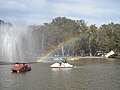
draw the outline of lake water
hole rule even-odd
[[[46,60],[46,61],[34,64],[30,64],[30,65],[32,68],[32,70],[28,72],[22,73],[11,73],[10,71],[10,67],[11,69],[13,65],[0,65],[0,90],[120,90],[120,60],[116,60],[112,59],[108,60],[102,59],[81,59],[77,61],[68,61],[69,63],[74,65],[76,67],[72,68],[61,68],[63,69],[57,68],[51,69],[49,66],[53,63],[55,62],[51,60],[49,61]]]

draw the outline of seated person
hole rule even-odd
[[[28,64],[27,66],[24,62],[23,65],[23,67],[26,68],[28,68]]]
[[[64,62],[65,63],[67,63],[66,59]]]
[[[66,63],[68,62],[65,60],[61,62]]]
[[[18,64],[18,62],[14,65],[17,67],[21,66]]]

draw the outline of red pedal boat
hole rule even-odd
[[[11,72],[15,72],[19,73],[22,72],[31,71],[31,67],[30,67],[26,65],[25,66],[21,65],[19,66],[13,66],[15,67],[11,68]]]

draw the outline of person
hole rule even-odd
[[[68,62],[65,60],[61,62],[66,63]]]
[[[23,67],[26,68],[28,68],[28,64],[27,66],[24,62],[23,65]]]
[[[63,59],[62,62],[63,63],[64,63]]]
[[[25,65],[26,68],[28,68],[28,65]]]
[[[25,67],[25,63],[23,63],[22,66]]]
[[[18,62],[14,65],[17,67],[19,67],[20,66]]]
[[[67,63],[66,59],[64,62],[65,63]]]

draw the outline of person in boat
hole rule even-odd
[[[27,65],[24,63],[21,65],[24,67]]]
[[[28,68],[28,64],[27,66],[24,62],[23,64],[23,68]]]
[[[67,63],[66,59],[64,62],[65,63]]]
[[[17,67],[19,67],[20,66],[18,62],[14,65]]]
[[[68,62],[65,60],[61,62],[66,63]]]

